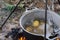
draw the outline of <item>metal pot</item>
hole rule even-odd
[[[36,36],[44,36],[44,35],[32,33],[27,31],[28,30],[25,30],[24,24],[29,20],[31,20],[37,17],[41,18],[45,18],[45,10],[44,9],[40,9],[36,8],[31,10],[26,10],[23,14],[20,19],[20,25],[23,30],[28,33]],[[59,23],[60,19],[60,16],[56,13],[48,10],[47,13],[47,20],[53,20],[54,23],[59,27],[60,27],[60,21]],[[52,35],[51,34],[48,30],[46,35],[47,35],[47,39],[48,37],[48,36]],[[46,28],[48,29],[48,27]]]

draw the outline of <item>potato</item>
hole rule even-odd
[[[34,21],[33,22],[33,27],[35,27],[35,28],[39,26],[40,24],[41,23],[37,20],[36,20]]]
[[[26,29],[28,32],[32,31],[32,28],[31,27],[27,27]]]

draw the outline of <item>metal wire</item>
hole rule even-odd
[[[45,9],[45,27],[44,32],[45,30],[44,39],[45,40],[46,40],[46,30],[47,24],[46,26],[47,20],[47,0],[45,0],[46,2],[45,6],[46,4]]]
[[[13,13],[19,4],[21,0],[19,0],[19,1],[15,7],[14,8],[6,19],[1,26],[0,29],[2,29],[2,28],[5,24],[9,18]]]

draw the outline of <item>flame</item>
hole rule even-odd
[[[60,40],[60,38],[56,38],[56,40]]]
[[[26,37],[20,37],[19,40],[26,40]]]

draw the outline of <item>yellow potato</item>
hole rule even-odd
[[[33,27],[38,27],[40,25],[39,20],[38,22],[37,20],[33,22]]]

